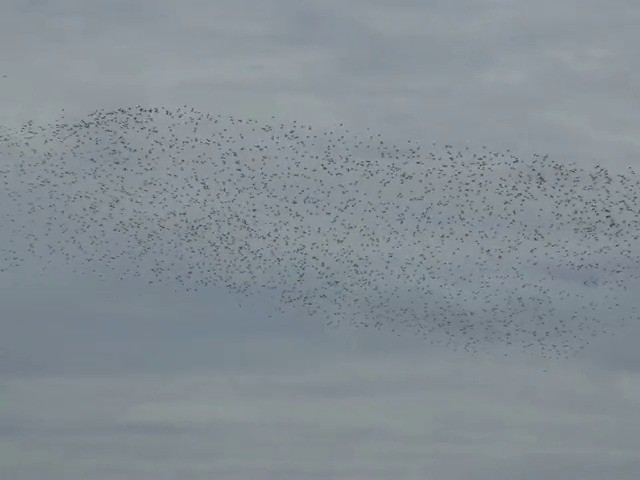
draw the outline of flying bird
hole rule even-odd
[[[31,121],[17,129],[0,129],[2,229],[8,239],[2,247],[0,270],[6,273],[35,258],[45,271],[55,258],[68,263],[79,274],[165,284],[188,291],[204,291],[216,285],[247,297],[267,292],[281,311],[300,310],[332,327],[348,321],[357,327],[413,332],[428,341],[476,353],[497,344],[550,358],[573,356],[597,337],[638,316],[631,293],[640,273],[638,178],[635,172],[617,176],[600,166],[590,171],[537,154],[527,159],[483,147],[479,153],[434,143],[429,153],[416,141],[394,144],[378,134],[353,132],[341,124],[325,131],[299,121],[267,121],[201,112],[193,107],[135,106],[95,111],[74,122],[60,120],[43,126]]]

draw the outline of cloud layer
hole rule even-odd
[[[237,298],[221,289],[193,296],[157,286],[80,278],[60,262],[40,276],[37,261],[33,268],[0,273],[0,471],[11,479],[222,478],[412,479],[639,479],[637,413],[640,402],[639,326],[632,321],[615,335],[600,338],[572,362],[543,362],[539,359],[489,357],[478,360],[402,336],[346,327],[329,331],[295,311],[265,319],[274,310],[264,304],[238,306]],[[636,53],[640,9],[631,1],[505,2],[330,1],[98,2],[56,0],[51,2],[4,1],[0,25],[4,48],[0,49],[0,125],[16,129],[31,120],[44,125],[64,114],[71,123],[98,109],[132,105],[198,106],[198,110],[269,121],[272,115],[328,129],[339,123],[382,133],[388,143],[450,144],[530,156],[533,152],[587,168],[599,163],[614,174],[639,165],[638,97],[635,92],[640,70]],[[0,204],[3,220],[16,214]]]

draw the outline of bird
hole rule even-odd
[[[547,358],[570,358],[585,349],[598,336],[610,333],[638,314],[632,293],[640,273],[638,179],[636,172],[614,175],[600,165],[591,170],[554,160],[547,153],[521,158],[510,151],[494,153],[484,144],[478,153],[432,142],[428,153],[417,140],[393,141],[369,130],[355,131],[342,123],[323,129],[296,119],[255,119],[203,112],[189,105],[178,107],[131,105],[109,110],[100,108],[73,121],[65,117],[44,125],[30,121],[18,128],[0,128],[2,231],[8,238],[1,248],[0,273],[8,273],[36,258],[43,274],[57,260],[71,265],[77,275],[138,281],[140,288],[152,284],[170,285],[175,291],[200,292],[219,286],[247,300],[266,293],[280,312],[301,312],[333,329],[349,321],[354,327],[416,335],[426,342],[479,355],[498,345]]]

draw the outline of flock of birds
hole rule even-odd
[[[30,122],[18,129],[0,129],[0,199],[1,271],[7,272],[33,260],[44,270],[58,258],[84,274],[162,284],[192,291],[219,286],[247,297],[266,292],[283,312],[288,308],[335,326],[348,320],[358,327],[409,329],[433,343],[442,343],[476,353],[496,344],[549,357],[569,357],[584,348],[593,338],[638,317],[632,294],[640,274],[638,178],[631,168],[628,175],[613,175],[600,166],[590,171],[537,155],[526,161],[508,153],[457,151],[449,144],[427,154],[418,143],[388,144],[378,133],[353,134],[341,124],[324,132],[299,123],[262,122],[200,112],[195,109],[133,106],[112,111],[97,110],[78,122],[41,125]]]

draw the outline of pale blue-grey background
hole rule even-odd
[[[25,271],[0,273],[0,477],[10,479],[371,479],[640,479],[640,329],[633,324],[589,347],[577,360],[558,362],[488,356],[481,360],[431,346],[412,337],[351,328],[332,330],[289,314],[266,321],[259,306],[238,308],[237,299],[221,290],[194,295],[147,287],[140,296],[127,284],[80,279],[59,271],[39,277]],[[296,119],[323,129],[340,122],[362,129],[370,126],[391,141],[413,139],[427,146],[434,141],[529,155],[534,152],[586,166],[598,163],[614,171],[640,165],[638,25],[640,6],[630,1],[290,1],[52,1],[4,1],[0,7],[0,124],[15,128],[28,121],[53,122],[64,107],[67,118],[78,118],[95,109],[135,105],[194,106],[203,111],[258,118]]]

